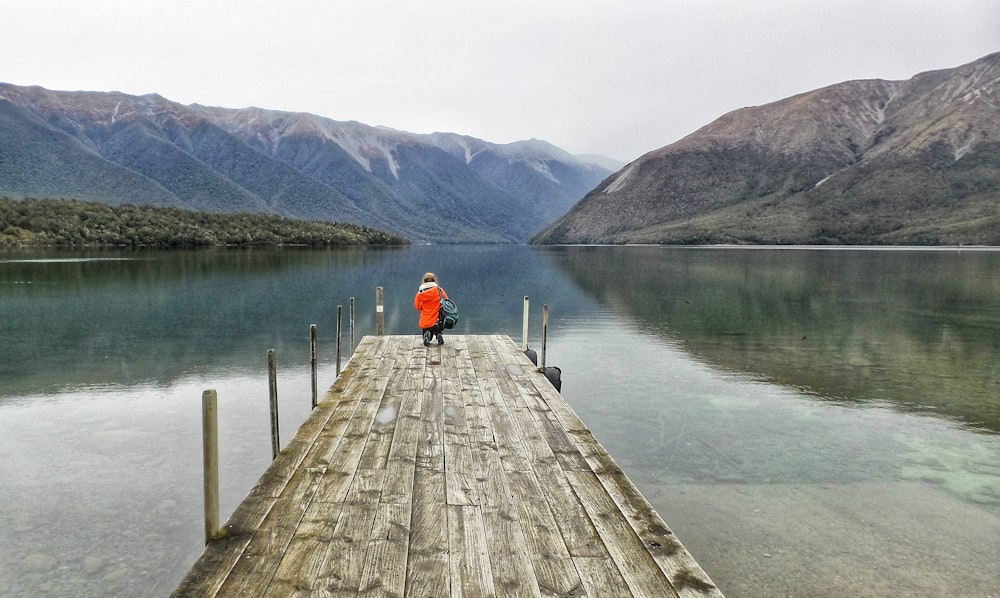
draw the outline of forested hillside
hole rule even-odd
[[[117,206],[74,200],[13,200],[0,197],[0,246],[44,245],[67,246],[140,246],[163,247],[297,245],[320,246],[359,245],[398,245],[409,242],[401,236],[357,225],[306,221],[259,213],[225,214],[126,204]]]

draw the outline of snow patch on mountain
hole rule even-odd
[[[472,137],[450,133],[434,133],[418,137],[455,156],[465,160],[465,164],[470,164],[478,156],[488,153],[506,160],[509,165],[521,162],[556,184],[562,183],[552,171],[550,165],[553,161],[585,167],[589,164],[578,159],[571,154],[545,141],[534,139],[518,141],[506,144],[491,143]]]
[[[373,172],[372,165],[373,160],[384,160],[395,178],[399,180],[399,166],[392,150],[400,141],[399,132],[371,127],[357,122],[353,121],[345,123],[336,123],[337,127],[326,128],[323,132],[325,137],[336,143],[369,172]],[[336,121],[327,121],[333,123]]]
[[[487,151],[492,151],[494,145],[484,141],[468,136],[452,133],[435,132],[430,134],[416,136],[421,140],[465,161],[469,165],[477,156]]]

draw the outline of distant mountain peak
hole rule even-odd
[[[536,238],[543,243],[912,243],[1000,243],[1000,98],[1000,52],[963,66],[921,73],[906,81],[867,80],[847,81],[763,105],[731,111],[673,144],[649,152],[606,179],[567,214]]]
[[[496,144],[457,134],[419,135],[352,121],[343,122],[307,113],[278,111],[254,107],[235,109],[172,102],[156,94],[131,96],[117,92],[64,92],[0,83],[0,126],[0,194],[12,197],[52,197],[162,205],[225,212],[272,212],[297,218],[351,222],[392,231],[422,242],[524,242],[542,225],[559,217],[611,171],[580,162],[558,148],[537,140],[528,144]]]

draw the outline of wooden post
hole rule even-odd
[[[542,342],[540,362],[540,368],[544,371],[545,367],[547,338],[547,333],[549,313],[549,305],[543,305],[543,314],[542,337]]]
[[[270,403],[270,410],[272,445],[272,459],[276,459],[280,449],[280,444],[278,422],[277,383],[276,376],[276,357],[274,348],[267,351],[268,361],[269,387]]]
[[[355,347],[355,297],[350,297],[349,314],[350,340],[350,351],[352,355]]]
[[[203,441],[204,485],[204,509],[205,539],[206,545],[217,535],[219,528],[219,483],[218,438],[217,392],[213,389],[203,391],[202,399]]]
[[[317,406],[318,398],[317,365],[317,328],[315,324],[310,324],[310,352],[311,372],[312,406],[313,410]]]
[[[524,295],[523,310],[523,342],[522,351],[528,351],[528,340],[529,318],[529,297]]]
[[[377,328],[376,332],[377,336],[384,336],[384,308],[383,287],[376,287],[376,306]]]
[[[337,308],[336,347],[336,376],[339,376],[341,372],[342,344],[342,320],[343,306],[339,304]]]

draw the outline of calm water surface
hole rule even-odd
[[[531,346],[539,348],[541,304],[551,306],[547,362],[563,369],[563,394],[645,494],[707,572],[729,596],[1000,596],[1000,252],[890,250],[454,247],[422,246],[388,250],[300,250],[156,252],[19,252],[0,254],[0,576],[0,596],[167,596],[202,550],[200,396],[205,387],[219,390],[223,517],[239,503],[270,461],[266,350],[277,350],[282,444],[287,443],[310,409],[308,325],[319,327],[321,391],[333,382],[337,306],[355,300],[357,336],[374,333],[375,286],[385,287],[387,333],[416,333],[412,297],[423,271],[433,269],[463,310],[459,333],[506,333],[520,343],[522,297],[533,299]]]

